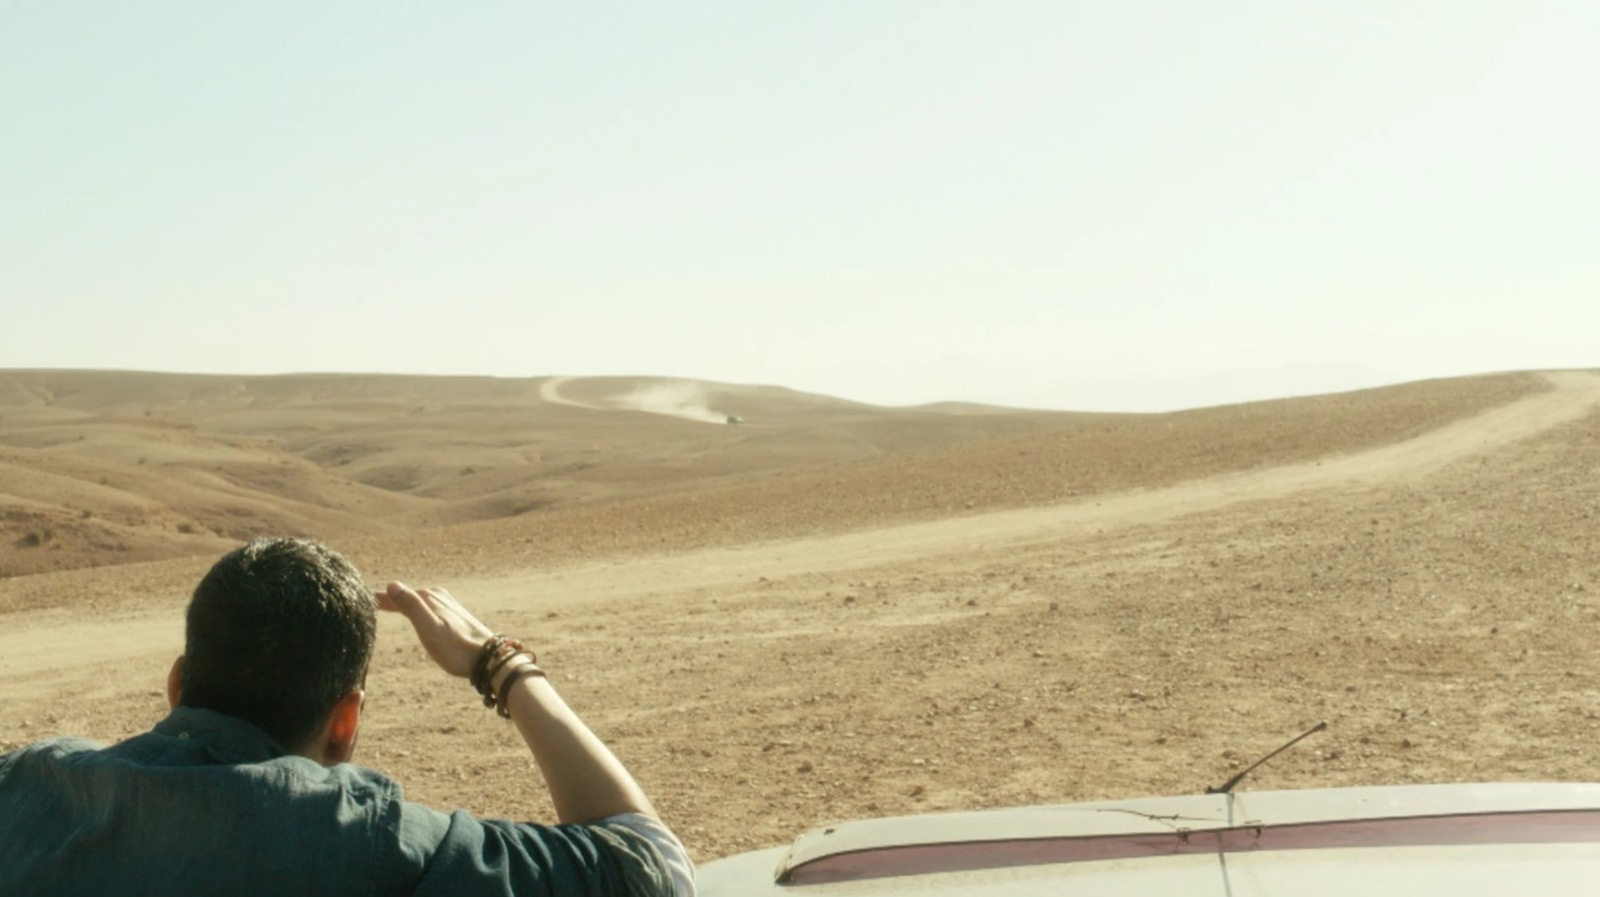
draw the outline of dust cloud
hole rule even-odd
[[[730,415],[710,409],[704,387],[700,384],[688,381],[658,383],[640,387],[615,399],[617,407],[626,409],[666,415],[710,423],[725,424]]]

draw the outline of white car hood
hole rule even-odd
[[[702,866],[699,892],[706,897],[773,894],[816,895],[915,893],[928,895],[1157,894],[1311,897],[1360,893],[1364,896],[1439,894],[1456,896],[1587,893],[1600,878],[1600,784],[1539,783],[1378,787],[1187,796],[865,820],[821,828],[802,835],[790,846],[730,858]]]

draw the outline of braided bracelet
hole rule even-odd
[[[519,654],[527,654],[532,659],[536,660],[532,653],[518,640],[498,634],[486,641],[475,666],[470,680],[476,690],[485,702],[485,706],[492,706],[492,684],[497,673],[510,660]]]
[[[506,696],[511,686],[519,679],[529,675],[546,676],[537,663],[538,657],[520,641],[501,634],[495,634],[484,641],[468,679],[481,697],[486,708],[495,708],[502,717],[510,718]],[[502,670],[514,664],[497,694],[492,684]]]

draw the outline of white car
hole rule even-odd
[[[1463,784],[1225,793],[877,819],[844,823],[805,833],[788,846],[737,855],[699,867],[701,897],[836,897],[840,895],[924,895],[956,897],[1054,895],[1253,897],[1383,897],[1600,894],[1600,784]]]

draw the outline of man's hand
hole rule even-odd
[[[413,626],[422,645],[431,658],[447,673],[462,678],[469,677],[483,644],[495,634],[470,613],[446,591],[441,589],[413,589],[400,582],[390,582],[384,590],[375,593],[379,608],[403,614]]]

